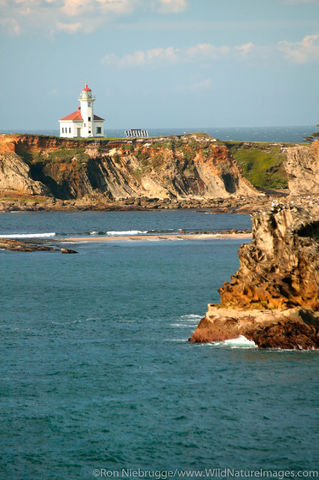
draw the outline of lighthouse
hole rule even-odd
[[[59,120],[60,126],[60,136],[71,138],[82,137],[86,138],[93,137],[104,137],[104,119],[94,114],[93,105],[94,107],[95,98],[92,93],[92,91],[86,83],[85,86],[82,90],[79,98],[80,106],[76,111]]]
[[[95,99],[92,94],[92,90],[85,83],[85,87],[82,90],[81,95],[79,99],[80,103],[80,109],[84,124],[83,126],[82,135],[84,137],[93,137],[93,106]]]

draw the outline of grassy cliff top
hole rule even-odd
[[[256,188],[263,189],[285,189],[288,185],[286,172],[284,166],[287,154],[287,148],[296,145],[289,143],[252,142],[224,142],[231,152],[233,156],[240,166],[243,174]]]
[[[106,137],[102,138],[76,138],[72,139],[53,136],[30,134],[1,134],[3,143],[10,137],[15,142],[25,141],[28,143],[36,142],[37,137],[40,143],[52,142],[56,144],[57,151],[49,155],[48,160],[56,161],[74,153],[84,153],[81,151],[89,144],[100,144],[102,147],[114,143],[118,145],[136,145],[147,144],[151,147],[157,147],[170,148],[174,149],[179,147],[184,148],[185,144],[194,149],[204,149],[213,143],[216,145],[226,145],[241,168],[244,176],[256,187],[260,189],[278,189],[287,188],[287,177],[284,166],[286,159],[287,149],[296,145],[305,145],[305,143],[233,141],[225,141],[213,138],[207,134],[200,132],[195,132],[190,134],[166,136],[128,138],[124,137],[110,138]],[[30,152],[26,151],[23,156],[27,157]],[[32,154],[33,160],[36,160],[36,155]],[[64,151],[58,152],[67,148],[70,152]],[[74,152],[73,149],[81,150]],[[28,160],[31,161],[31,154]]]

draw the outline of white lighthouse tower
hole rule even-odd
[[[93,106],[95,99],[92,94],[92,91],[86,83],[84,88],[83,88],[79,99],[80,105],[76,111],[59,120],[60,124],[60,136],[72,138],[79,137],[104,137],[104,119],[94,114],[93,110]]]
[[[81,95],[79,99],[80,103],[80,107],[81,113],[83,120],[83,124],[82,137],[93,137],[93,122],[94,118],[93,115],[93,106],[95,99],[92,94],[92,90],[85,83],[85,88],[82,89]]]

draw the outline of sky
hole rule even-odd
[[[308,125],[319,124],[319,0],[0,0],[0,60],[1,64],[0,87],[0,130],[57,129],[58,120],[77,109],[81,91],[86,81],[96,97],[94,113],[106,119],[105,128],[179,128]]]

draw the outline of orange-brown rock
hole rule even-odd
[[[233,338],[240,334],[252,339],[261,347],[300,348],[319,348],[319,205],[318,200],[310,199],[300,204],[274,204],[270,210],[253,215],[253,240],[248,244],[242,245],[239,250],[240,268],[219,290],[221,297],[221,305],[210,305],[206,317],[201,321],[192,337],[191,341],[210,341]]]
[[[201,320],[190,341],[198,343],[222,341],[237,338],[241,335],[252,341],[261,348],[304,349],[314,349],[319,348],[319,314],[306,309],[298,308],[283,310],[244,310],[233,308],[225,308],[215,305],[208,305],[208,311],[205,317]]]
[[[19,154],[36,152],[47,151],[53,151],[61,148],[73,148],[80,145],[82,141],[70,140],[63,138],[40,135],[20,134],[0,134],[0,153],[9,152],[14,152]]]
[[[12,175],[9,184],[6,176],[0,176],[0,194],[9,191],[23,192],[42,196],[44,187],[51,197],[62,200],[89,200],[91,204],[129,201],[133,203],[140,199],[155,200],[175,200],[185,202],[190,201],[194,204],[210,199],[244,196],[258,196],[259,192],[241,175],[241,171],[227,147],[207,135],[201,134],[180,136],[140,139],[96,140],[77,140],[31,135],[0,135],[1,164],[5,164],[13,156],[25,165],[25,172],[31,183],[37,182],[38,191],[24,188],[20,190],[21,173],[17,171],[16,186]]]
[[[0,248],[6,250],[18,252],[23,252],[46,251],[59,251],[57,248],[44,245],[39,245],[36,243],[4,238],[0,238]]]
[[[318,201],[312,200],[303,205],[281,204],[273,206],[270,211],[254,214],[252,218],[253,228],[253,239],[251,243],[241,246],[239,251],[240,269],[231,279],[220,288],[222,306],[231,306],[235,305],[244,308],[256,308],[285,309],[299,306],[313,310],[319,310],[319,257],[318,253],[319,243],[319,208]]]

